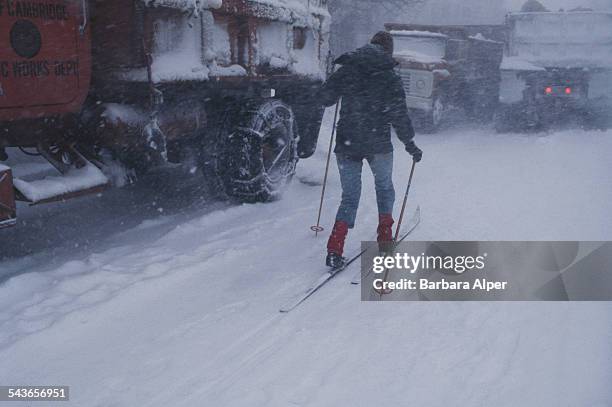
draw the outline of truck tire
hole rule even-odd
[[[441,97],[438,96],[434,98],[432,105],[432,110],[424,113],[419,122],[419,126],[421,130],[426,133],[435,133],[438,129],[443,120],[446,107]]]
[[[517,129],[516,127],[516,123],[513,122],[513,117],[512,110],[506,106],[500,105],[494,114],[494,119],[493,117],[495,131],[498,133],[507,133]]]
[[[276,199],[282,194],[283,188],[293,177],[298,159],[297,151],[299,138],[294,113],[290,106],[279,100],[268,100],[252,109],[238,115],[238,120],[227,120],[217,144],[216,173],[218,182],[226,195],[245,203],[266,202]]]
[[[541,131],[543,128],[543,124],[541,114],[535,106],[527,106],[522,112],[520,119],[524,129],[528,132],[532,133]]]

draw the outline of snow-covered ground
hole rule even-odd
[[[301,182],[321,179],[330,124],[328,114],[316,156],[299,164],[298,177],[281,200],[270,204],[237,206],[202,202],[195,179],[192,185],[171,186],[154,191],[150,187],[134,186],[68,203],[23,210],[19,228],[0,232],[0,385],[70,385],[73,406],[465,406],[612,406],[612,305],[605,303],[360,303],[360,289],[348,284],[352,273],[341,275],[290,315],[278,314],[279,307],[322,272],[326,234],[316,239],[308,227],[315,222],[320,189]],[[410,205],[421,204],[423,220],[412,239],[424,240],[612,240],[612,133],[571,130],[541,135],[498,135],[487,129],[460,128],[429,136],[419,135],[417,141],[426,153],[417,168]],[[357,228],[350,233],[351,247],[373,235],[377,218],[371,175],[364,169],[364,189]],[[324,211],[324,226],[331,226],[340,190],[334,164]],[[398,197],[403,193],[411,161],[398,144],[395,157]]]

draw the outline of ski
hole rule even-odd
[[[297,307],[305,301],[322,287],[334,277],[343,271],[362,256],[367,250],[360,247],[352,256],[348,257],[342,267],[330,270],[323,275],[307,290],[296,298],[279,309],[281,313],[288,313]]]
[[[360,247],[352,256],[348,257],[342,267],[330,270],[323,275],[303,293],[279,309],[280,313],[287,313],[293,310],[309,298],[337,275],[348,268],[353,263],[356,261],[368,250]],[[399,243],[406,239],[416,228],[420,222],[420,207],[417,207],[414,215],[408,223],[408,230],[402,234],[400,238],[394,247]],[[357,273],[358,279],[356,284],[359,284],[360,280],[361,272]]]
[[[391,253],[394,252],[398,244],[405,240],[417,227],[420,223],[421,219],[421,213],[420,206],[418,206],[413,216],[407,224],[407,228],[405,232],[401,234],[399,239],[393,246],[390,251]],[[351,285],[360,285],[362,278],[360,269],[353,277],[351,281]],[[365,277],[368,277],[370,275],[371,271],[369,271]]]

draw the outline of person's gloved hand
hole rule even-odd
[[[406,146],[406,151],[410,154],[412,155],[413,159],[417,163],[421,161],[423,153],[421,149],[418,148],[414,142],[409,142],[411,143]]]

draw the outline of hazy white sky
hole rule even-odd
[[[428,0],[418,13],[409,14],[408,18],[413,22],[440,24],[501,24],[507,11],[519,11],[525,0]],[[561,8],[568,10],[581,6],[588,7],[598,11],[612,11],[612,0],[540,0],[545,7],[552,11],[556,11]],[[406,18],[400,16],[385,16],[386,20],[394,21]]]
[[[569,9],[580,6],[590,7],[599,10],[612,9],[612,0],[539,0],[544,6],[553,11],[555,11],[560,8]],[[521,7],[525,0],[504,0],[506,6],[508,10],[516,11]]]

